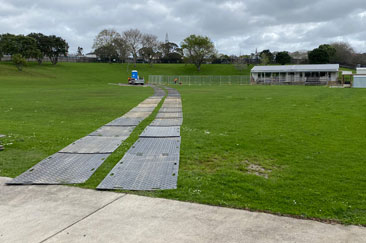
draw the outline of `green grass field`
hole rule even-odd
[[[337,221],[342,223],[366,225],[366,148],[366,89],[332,89],[325,87],[283,86],[176,86],[182,95],[184,120],[181,131],[182,139],[180,168],[177,190],[146,192],[140,194],[229,207],[242,208],[303,217]],[[56,66],[46,65],[31,65],[19,73],[11,64],[0,64],[0,134],[11,135],[3,140],[6,149],[0,153],[0,175],[15,177],[39,161],[122,114],[153,93],[152,89],[139,87],[121,87],[107,84],[113,82],[125,82],[131,67],[114,64],[62,64]],[[137,127],[132,135],[96,172],[82,187],[95,188],[153,118],[154,114]],[[155,65],[151,68],[146,65],[139,65],[137,70],[144,75],[153,74],[179,75],[196,74],[192,65]],[[231,65],[204,65],[200,74],[209,75],[237,75],[238,71]]]

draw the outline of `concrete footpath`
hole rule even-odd
[[[11,178],[0,178],[0,242],[165,242],[313,242],[366,242],[366,228],[354,226],[331,225],[307,220],[302,220],[259,213],[182,202],[109,192],[96,191],[64,186],[7,186],[3,184]]]

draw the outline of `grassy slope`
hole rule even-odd
[[[0,154],[0,175],[14,177],[44,158],[57,151],[79,138],[84,136],[106,123],[123,114],[153,93],[152,89],[139,87],[117,87],[107,83],[126,83],[134,66],[126,64],[68,63],[60,63],[55,66],[48,64],[39,65],[32,62],[19,73],[11,63],[0,63],[0,134],[6,134],[11,136],[1,140],[8,148]],[[146,64],[138,64],[137,68],[142,76],[147,76],[151,74],[182,74],[197,73],[193,65],[155,65],[151,67]],[[231,65],[203,65],[201,74],[211,73],[225,75],[239,72]],[[125,147],[129,144],[127,140]]]
[[[106,123],[123,114],[153,93],[152,89],[137,87],[118,87],[107,84],[121,77],[116,65],[82,65],[63,64],[55,66],[47,65],[32,65],[21,72],[16,71],[13,65],[0,64],[0,134],[10,135],[2,141],[7,145],[5,151],[0,152],[0,175],[14,177],[47,156],[56,152],[77,139],[86,135]]]
[[[229,86],[193,87],[178,87],[183,99],[184,121],[182,128],[181,162],[177,190],[163,191],[141,194],[232,207],[245,208],[327,219],[334,219],[344,223],[366,224],[365,164],[366,153],[364,146],[366,139],[366,90],[357,89],[330,89],[322,87]],[[13,66],[0,64],[0,133],[13,134],[11,138],[5,138],[5,143],[11,143],[0,155],[0,175],[15,176],[45,157],[123,113],[152,93],[151,89],[108,86],[107,82],[124,82],[129,74],[126,66],[103,64],[63,64],[56,66],[31,66],[22,73],[16,72]],[[94,188],[119,159],[153,117],[140,125],[130,139],[115,152],[83,187]],[[141,75],[156,74],[196,74],[191,66],[177,65],[155,65],[152,69],[146,65],[139,65],[138,69]],[[232,66],[227,65],[203,66],[202,74],[218,74],[222,75],[239,74]],[[272,170],[267,179],[246,173],[248,163],[257,164]]]

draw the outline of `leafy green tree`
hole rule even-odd
[[[122,61],[122,62],[126,62],[125,61],[128,56],[128,47],[126,41],[121,37],[120,37],[113,40],[113,46],[114,46],[117,53],[118,59]]]
[[[261,59],[261,64],[264,65],[266,65],[270,63],[270,60],[268,56],[264,53],[263,53],[259,56],[261,57],[260,61]]]
[[[37,46],[35,39],[32,38],[27,36],[21,35],[4,34],[0,36],[0,48],[2,53],[6,55],[9,55],[20,54],[25,58],[36,58],[39,54],[40,52]]]
[[[190,35],[190,36],[184,39],[181,45],[181,46],[188,61],[196,66],[198,71],[200,71],[201,64],[207,59],[215,53],[215,48],[213,42],[207,37],[202,36],[198,35]]]
[[[104,29],[97,35],[94,41],[93,47],[95,50],[95,54],[101,58],[110,62],[111,62],[113,58],[117,58],[118,56],[118,50],[119,52],[121,48],[127,48],[123,42],[124,42],[122,39],[120,34],[113,29]],[[127,52],[125,51],[127,50],[123,51],[121,52]]]
[[[182,59],[183,55],[182,50],[176,43],[170,42],[165,42],[167,43],[163,43],[160,45],[161,55],[162,53],[161,61],[164,63],[177,63],[182,62]]]
[[[152,47],[142,47],[138,52],[141,57],[150,64],[151,67],[152,65],[152,61],[156,53],[153,49]]]
[[[0,35],[0,61],[3,56],[4,54],[3,45],[2,47],[3,43],[3,35]]]
[[[12,55],[15,49],[15,35],[14,35],[7,33],[8,34],[4,34],[0,35],[0,49],[3,55]]]
[[[164,42],[166,43],[161,43],[160,48],[162,52],[163,56],[167,56],[170,53],[174,52],[176,48],[179,48],[177,44],[172,42]]]
[[[329,61],[333,59],[336,53],[336,49],[332,46],[328,44],[323,44],[318,47],[318,48],[323,50],[327,52],[329,57]]]
[[[149,34],[143,34],[142,37],[141,44],[142,42],[142,47],[139,51],[139,54],[146,60],[147,60],[151,67],[152,65],[153,59],[156,57],[159,50],[160,43],[159,42],[157,36]]]
[[[53,64],[56,64],[60,55],[66,55],[69,47],[66,41],[59,37],[53,35],[49,36],[46,36],[40,33],[32,33],[27,36],[21,35],[4,34],[0,36],[0,48],[2,53],[6,55],[10,55],[19,54],[24,58],[36,58],[40,64],[44,56],[48,56]]]
[[[182,55],[180,53],[176,52],[172,52],[168,54],[163,58],[164,62],[171,63],[181,63],[182,61]]]
[[[39,50],[40,51],[38,56],[36,58],[38,63],[41,65],[46,52],[48,51],[49,47],[48,48],[49,43],[48,36],[45,35],[41,33],[31,33],[27,36],[30,37],[31,37],[35,39],[37,46],[37,47]]]
[[[211,56],[212,63],[221,64],[236,64],[240,61],[244,61],[240,59],[242,58],[235,55],[229,55],[231,56],[224,54],[215,54]]]
[[[103,60],[108,60],[108,62],[112,62],[112,59],[117,58],[118,56],[117,50],[113,44],[106,44],[94,50],[95,54]]]
[[[26,36],[21,35],[17,35],[14,40],[15,42],[15,49],[13,53],[18,54],[18,53],[22,55],[25,58],[36,58],[40,55],[40,51],[37,46],[36,40],[33,38]]]
[[[23,66],[27,65],[26,64],[26,61],[24,57],[20,54],[16,54],[12,55],[12,61],[16,66],[19,71],[22,71]]]
[[[309,63],[314,64],[325,64],[329,63],[329,55],[327,51],[323,48],[316,48],[313,50],[308,52],[308,57]]]
[[[262,64],[265,65],[272,63],[273,63],[274,57],[274,56],[271,52],[271,51],[267,49],[268,50],[264,50],[260,53],[261,61]]]
[[[284,52],[279,52],[276,54],[276,58],[275,59],[276,63],[283,65],[290,63],[291,63],[292,58],[291,57],[287,51],[282,51]]]
[[[38,58],[41,54],[40,50],[37,47],[36,41],[34,38],[22,35],[4,34],[0,36],[0,47],[1,53],[7,55],[11,55],[13,63],[15,64],[19,71],[21,71],[23,67],[26,63],[26,58]]]
[[[51,61],[51,63],[55,65],[58,61],[58,57],[62,55],[67,55],[68,49],[69,48],[68,44],[65,40],[60,37],[54,36],[56,35],[47,36],[41,33],[32,33],[27,36],[32,38],[36,41],[37,49],[40,51],[32,57],[38,58],[37,59],[38,63],[41,64],[44,57],[45,56],[49,57]]]
[[[63,39],[54,35],[49,35],[51,36],[48,36],[47,50],[46,50],[45,54],[50,60],[53,65],[57,64],[59,56],[63,55],[66,56],[67,56],[69,46],[67,42]]]

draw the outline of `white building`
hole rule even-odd
[[[357,75],[356,73],[353,77],[353,87],[356,88],[366,88],[366,68],[357,68]]]
[[[84,55],[86,56],[84,57],[91,58],[97,58],[97,55],[94,53],[88,53]]]
[[[284,65],[262,66],[255,66],[251,71],[251,80],[253,83],[284,84],[326,84],[329,82],[334,82],[338,80],[339,70],[339,64],[321,64],[317,65]]]

